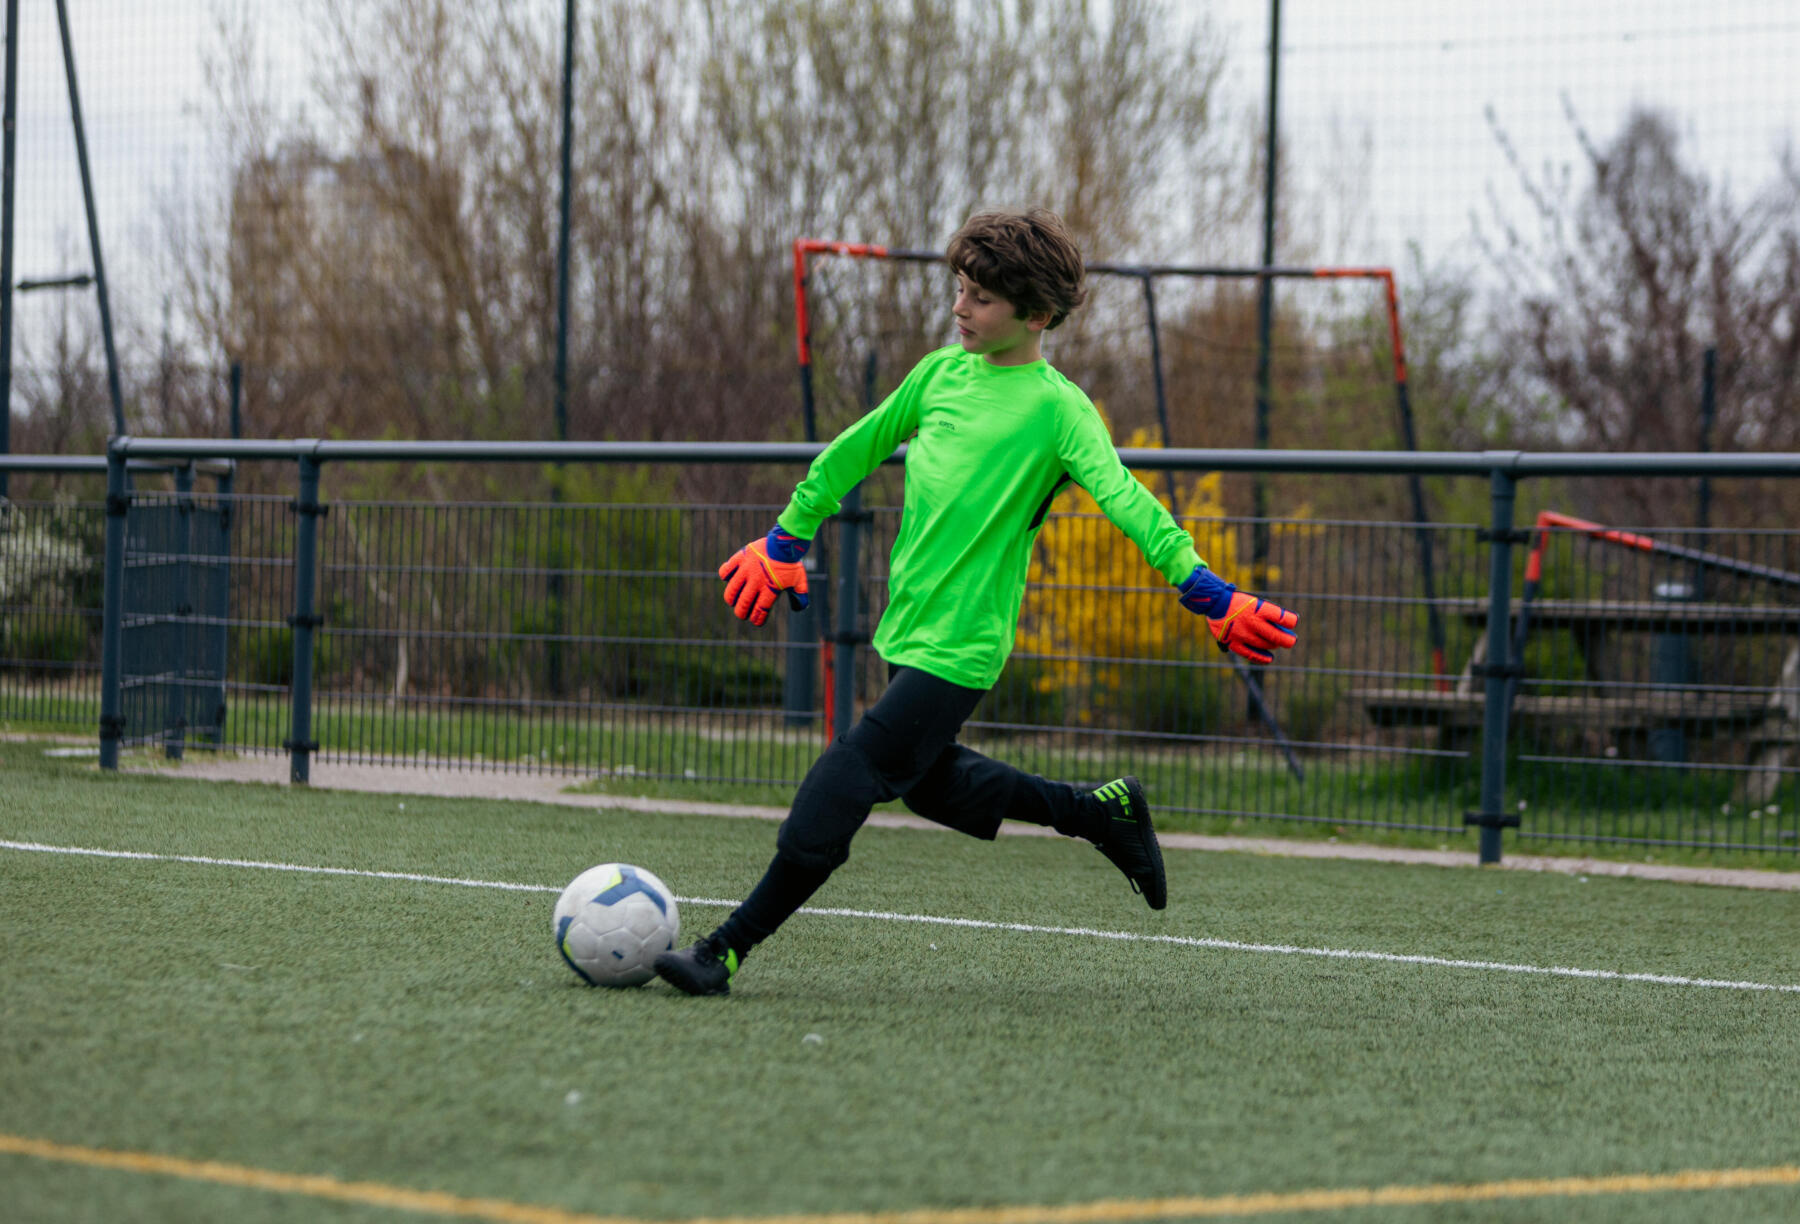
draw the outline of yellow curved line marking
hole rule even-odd
[[[1100,1201],[1063,1205],[1033,1205],[684,1219],[678,1224],[1118,1224],[1125,1221],[1241,1217],[1390,1206],[1421,1206],[1534,1198],[1734,1189],[1800,1185],[1800,1164],[1763,1167],[1602,1176],[1311,1190],[1202,1197],[1194,1196]],[[0,1152],[71,1164],[149,1174],[415,1212],[509,1224],[669,1224],[673,1222],[598,1215],[494,1199],[464,1197],[437,1191],[422,1191],[372,1182],[349,1182],[322,1175],[304,1175],[141,1152],[103,1150],[0,1133]]]

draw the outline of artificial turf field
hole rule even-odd
[[[524,1220],[831,1217],[835,1224],[1065,1224],[1194,1217],[1368,1221],[1794,1220],[1800,1211],[1800,895],[1638,881],[1170,851],[1170,909],[1152,914],[1098,854],[1069,842],[869,828],[813,906],[845,912],[804,914],[745,962],[728,999],[687,999],[659,983],[628,992],[587,989],[558,960],[548,928],[555,893],[583,867],[613,858],[651,867],[683,897],[684,935],[704,934],[753,884],[773,846],[773,826],[756,820],[609,814],[528,804],[347,794],[118,775],[10,743],[0,758],[0,1218],[11,1221],[520,1219]],[[68,853],[74,847],[163,857],[124,858]]]

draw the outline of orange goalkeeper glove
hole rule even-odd
[[[811,542],[795,537],[776,525],[766,537],[745,545],[719,568],[719,577],[726,582],[724,598],[739,619],[746,619],[756,626],[763,625],[779,594],[787,592],[792,610],[799,611],[808,605],[806,572],[801,561]]]
[[[1228,650],[1258,665],[1272,662],[1271,650],[1291,648],[1296,642],[1297,615],[1270,602],[1238,592],[1234,586],[1219,579],[1207,568],[1201,565],[1179,587],[1182,606],[1207,617],[1209,627],[1221,650]]]

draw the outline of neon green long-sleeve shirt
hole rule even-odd
[[[996,366],[954,344],[925,356],[885,401],[843,432],[817,457],[779,518],[782,529],[811,540],[821,522],[838,510],[841,497],[907,441],[902,522],[890,559],[889,602],[872,643],[888,663],[915,667],[958,685],[986,690],[996,682],[1013,645],[1033,545],[1049,502],[1065,475],[1088,491],[1108,517],[1171,584],[1180,584],[1201,562],[1191,538],[1121,462],[1101,418],[1086,394],[1043,360],[1020,366]]]

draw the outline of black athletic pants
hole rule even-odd
[[[1104,823],[1104,807],[1088,791],[1031,775],[958,744],[955,738],[985,692],[958,686],[914,668],[896,668],[883,695],[849,731],[835,740],[809,770],[778,833],[776,854],[760,883],[715,933],[741,955],[773,933],[848,858],[850,842],[875,804],[899,798],[918,815],[978,838],[993,840],[1004,818],[1051,826],[1070,836],[1097,836]]]

